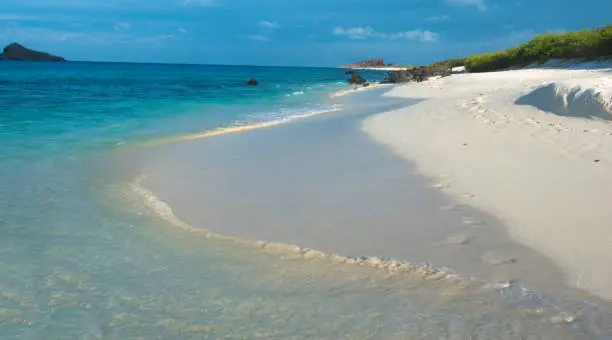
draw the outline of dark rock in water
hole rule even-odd
[[[346,71],[345,74],[346,75],[352,74],[356,72],[355,71],[351,69],[350,69]]]
[[[252,86],[257,86],[259,84],[255,77],[253,77],[248,81],[247,85]]]
[[[351,75],[351,77],[348,81],[350,84],[361,85],[367,82],[367,80],[359,75],[357,72],[353,72]]]
[[[62,62],[66,61],[64,58],[52,55],[48,53],[35,51],[28,49],[21,45],[17,43],[12,43],[4,48],[3,52],[0,56],[0,60],[10,60],[33,61],[55,61]]]
[[[365,83],[364,82],[363,87],[368,87],[372,84],[368,83]]]
[[[422,66],[416,68],[403,70],[393,71],[390,72],[384,82],[387,83],[419,82],[421,82],[429,79],[430,77],[439,76],[443,77],[451,75],[451,69],[443,67],[426,67]]]

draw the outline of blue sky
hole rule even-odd
[[[427,63],[442,59],[501,49],[523,42],[538,33],[581,29],[612,23],[612,0],[300,0],[0,0],[0,43],[20,42],[29,47],[54,53],[72,60],[275,65],[333,66],[367,58],[381,57],[390,62],[410,64]]]

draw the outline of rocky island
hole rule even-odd
[[[66,60],[61,57],[55,56],[45,52],[41,52],[29,49],[17,43],[12,43],[4,48],[3,52],[0,56],[0,60],[8,60],[31,61],[44,61],[65,62]]]
[[[386,70],[394,70],[405,69],[407,66],[402,66],[389,63],[385,63],[382,58],[374,58],[376,59],[371,59],[359,61],[354,63],[341,66],[338,68],[351,69],[365,69]]]
[[[378,67],[382,67],[393,66],[385,64],[384,60],[380,58],[375,58],[377,59],[372,59],[359,61],[354,63],[342,66],[339,68],[365,68]]]

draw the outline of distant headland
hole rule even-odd
[[[363,60],[354,63],[345,65],[339,66],[339,68],[350,69],[365,69],[386,70],[399,70],[407,68],[407,66],[397,65],[390,63],[385,63],[384,59],[378,58],[373,59]]]
[[[12,43],[4,48],[3,52],[0,56],[0,60],[8,60],[31,61],[44,61],[65,62],[66,59],[56,56],[50,54],[45,52],[41,52],[29,49],[23,46],[18,43]]]

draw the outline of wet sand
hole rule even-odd
[[[143,184],[160,199],[168,203],[177,217],[194,227],[247,239],[286,243],[347,256],[373,256],[448,267],[461,274],[490,282],[517,281],[530,289],[564,298],[598,301],[587,293],[566,287],[562,271],[545,257],[531,249],[512,242],[501,223],[493,217],[473,208],[456,204],[440,190],[439,184],[424,177],[406,160],[396,156],[386,148],[370,140],[359,128],[363,120],[374,114],[410,105],[411,100],[380,97],[384,90],[375,90],[333,99],[333,103],[345,104],[344,110],[272,127],[241,132],[144,149],[130,158],[145,177]]]

